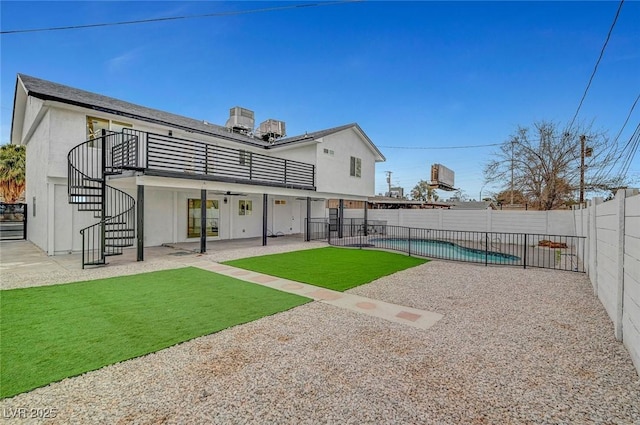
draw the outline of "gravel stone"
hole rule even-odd
[[[444,314],[444,318],[426,331],[316,302],[177,345],[164,350],[64,380],[0,402],[3,414],[14,408],[58,409],[54,419],[16,419],[17,423],[66,423],[269,424],[360,424],[364,423],[459,424],[640,424],[640,381],[626,350],[613,336],[613,326],[584,274],[548,270],[489,267],[440,261],[433,261],[353,289],[349,293]],[[262,247],[241,252],[224,252],[208,257],[215,261],[267,253]],[[130,271],[176,267],[167,261],[133,267]],[[279,251],[298,247],[272,247]],[[43,277],[37,284],[49,283]]]

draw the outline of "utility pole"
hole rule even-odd
[[[391,178],[392,172],[390,171],[385,171],[385,172],[387,175],[388,191],[390,197],[391,195]]]
[[[581,206],[584,203],[585,179],[584,180],[585,174],[585,157],[590,157],[592,154],[592,148],[586,147],[586,138],[585,134],[580,136],[581,147],[580,151],[581,153],[580,176],[580,189],[579,202]]]
[[[511,149],[511,175],[510,196],[510,203],[513,207],[514,203],[514,150],[515,140],[512,140]]]

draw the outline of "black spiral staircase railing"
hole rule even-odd
[[[138,139],[134,134],[119,133],[102,130],[101,134],[74,147],[68,154],[68,189],[69,203],[78,205],[79,211],[90,211],[100,221],[80,230],[82,237],[82,267],[106,264],[106,256],[121,255],[124,248],[135,245],[135,199],[123,191],[106,185],[108,176],[121,174],[123,170],[134,168],[137,163]]]

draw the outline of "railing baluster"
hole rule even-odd
[[[383,224],[379,224],[374,220],[368,220],[373,229],[384,227],[386,230],[376,230],[376,237],[366,238],[363,232],[335,240],[331,238],[330,225],[326,219],[319,220],[311,219],[308,226],[314,229],[319,225],[325,228],[325,238],[330,245],[343,246],[352,245],[357,241],[363,248],[365,243],[370,244],[375,248],[393,250],[430,258],[439,258],[467,262],[513,266],[548,268],[569,271],[584,271],[584,267],[578,263],[582,261],[581,244],[585,238],[580,236],[554,235],[540,235],[521,233],[502,233],[413,228]],[[548,240],[558,245],[544,246],[540,245],[532,250],[527,246],[537,239],[537,241]],[[550,261],[549,256],[559,256],[562,260]],[[357,226],[351,218],[349,226]],[[313,236],[314,240],[319,238]]]

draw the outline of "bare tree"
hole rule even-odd
[[[544,121],[534,123],[532,128],[518,127],[516,131],[500,148],[493,159],[486,165],[484,171],[486,180],[501,185],[508,194],[521,193],[524,201],[541,210],[549,210],[574,202],[574,194],[581,188],[581,156],[584,155],[584,182],[582,186],[585,191],[597,191],[621,186],[620,177],[608,176],[604,170],[614,162],[619,149],[611,143],[604,133],[595,131],[589,127],[575,126],[571,129],[561,129],[557,123]],[[514,203],[513,195],[509,199],[505,199],[505,203]],[[586,143],[580,143],[583,135]]]

